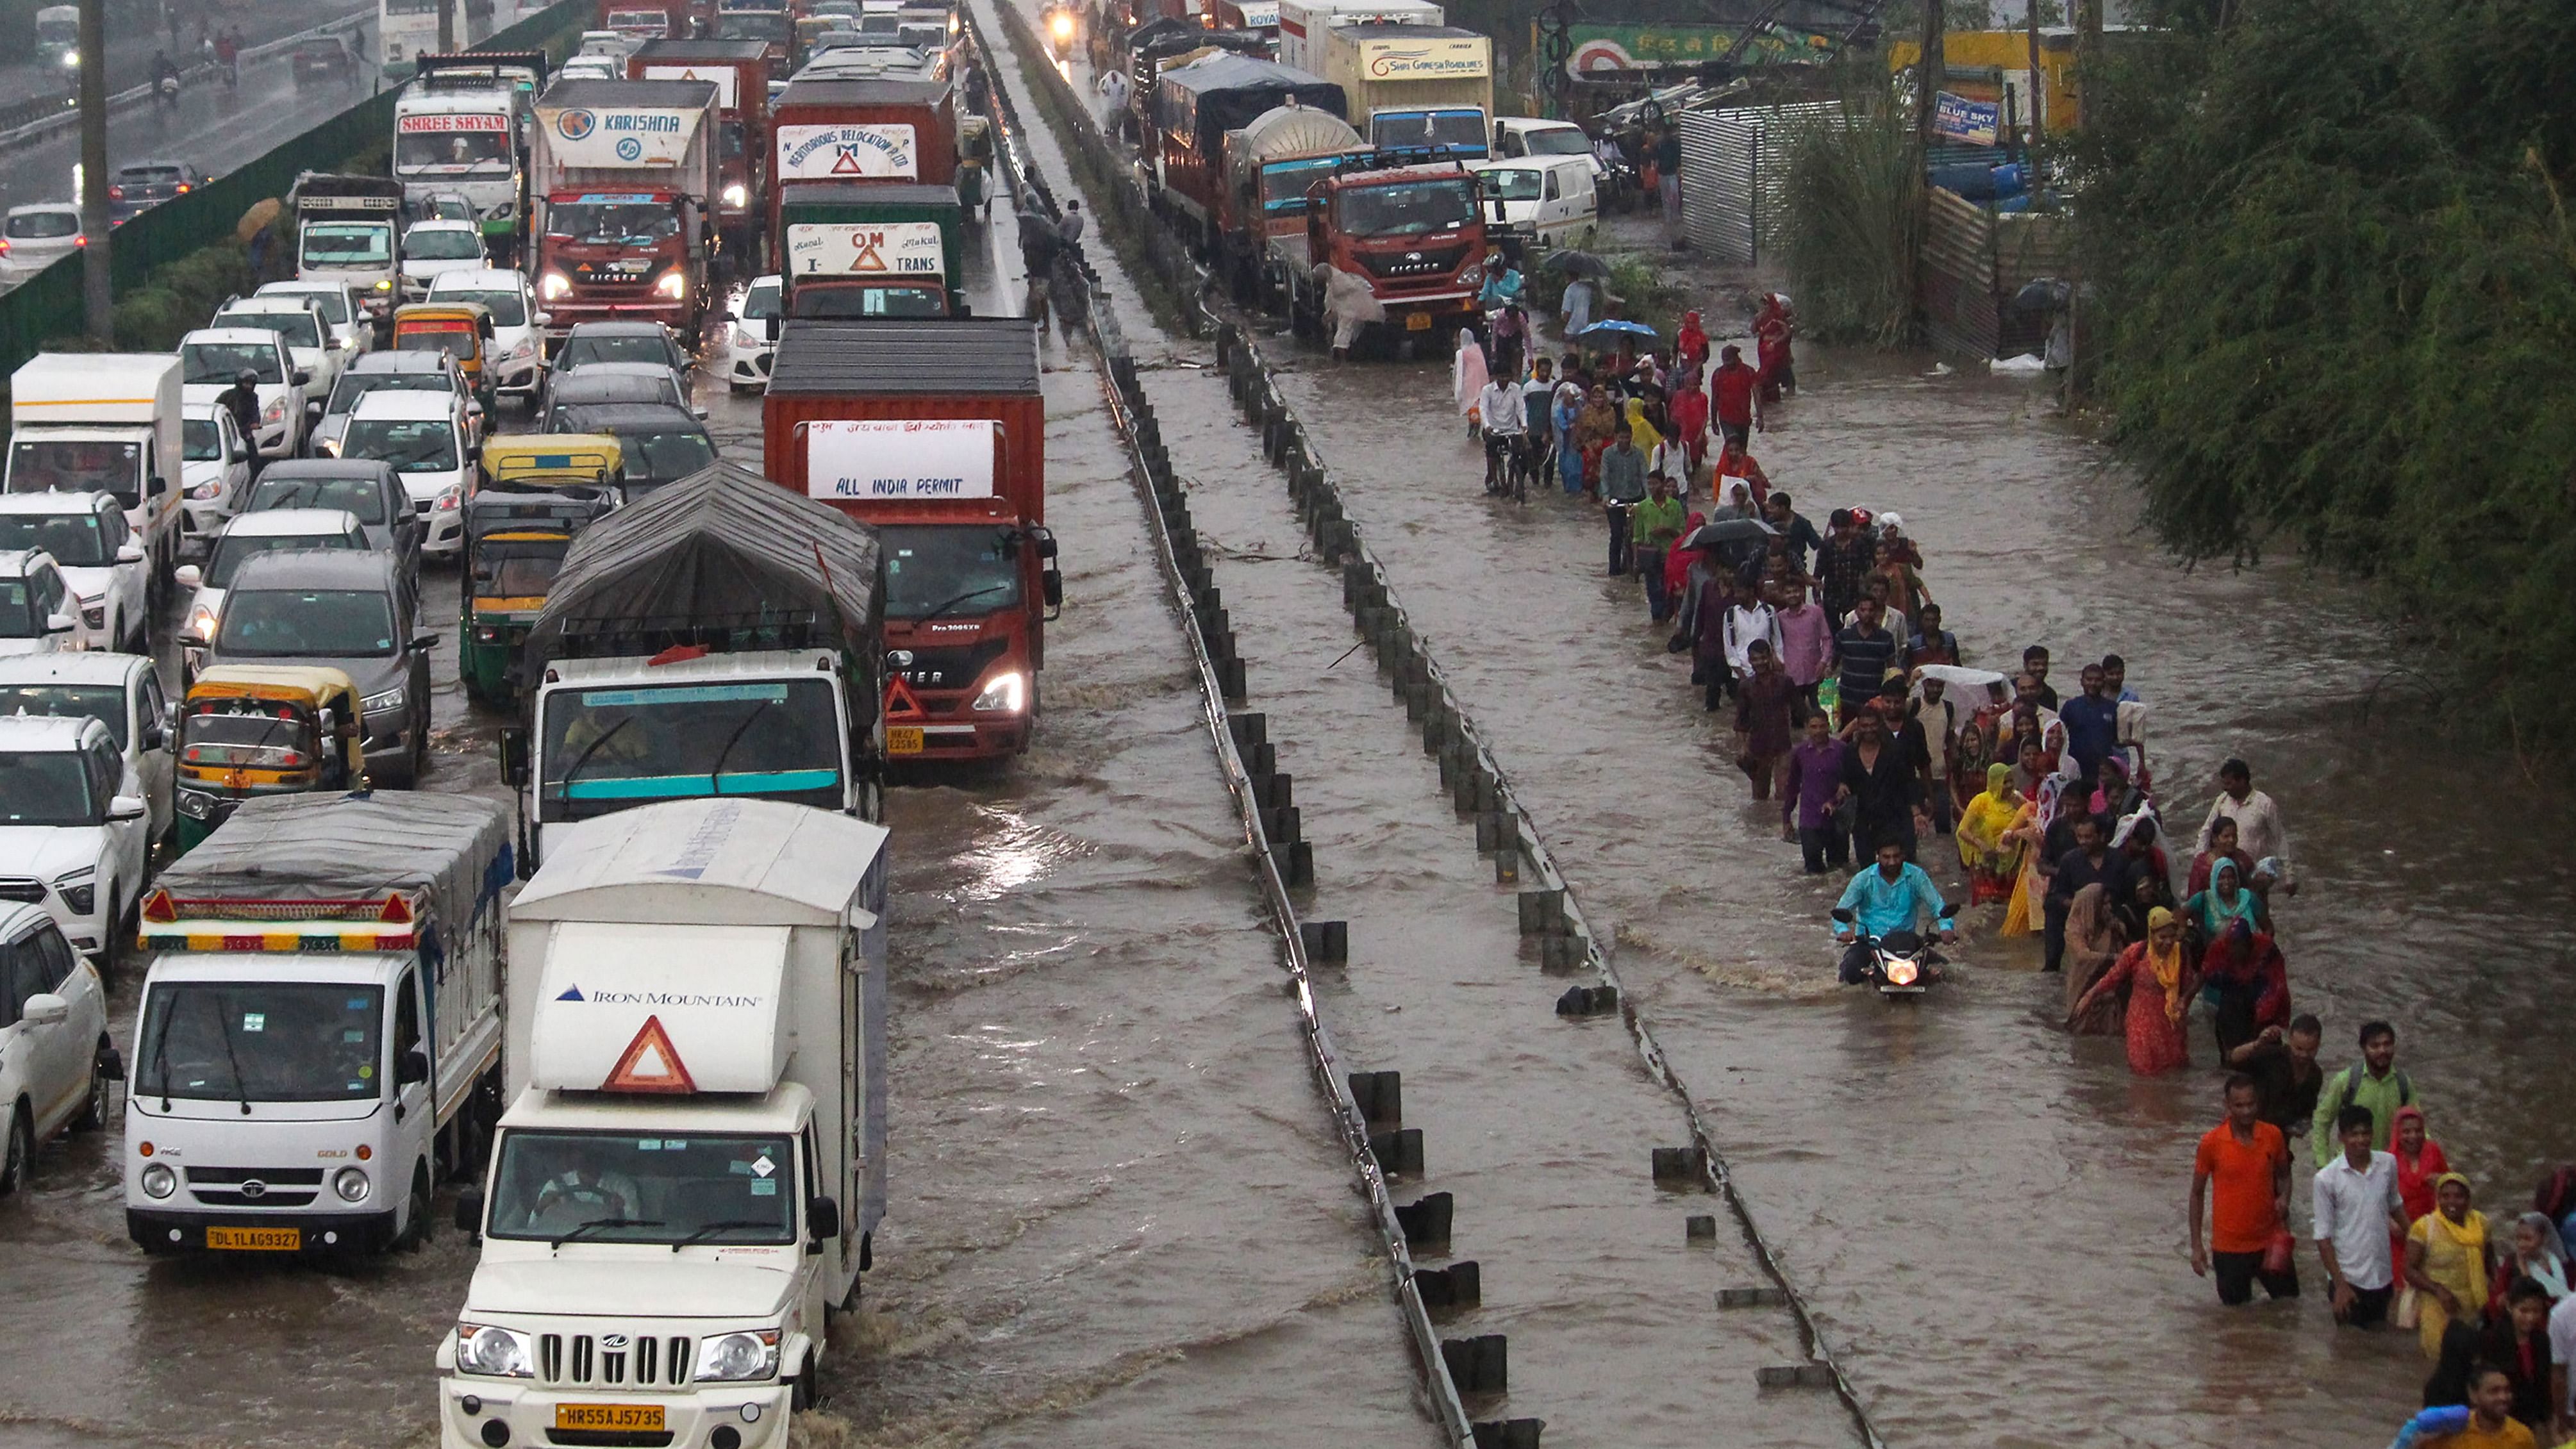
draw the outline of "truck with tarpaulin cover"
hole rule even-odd
[[[965,304],[963,208],[953,187],[880,182],[867,184],[808,184],[795,187],[782,203],[786,315],[794,317],[941,317],[962,314]]]
[[[1225,182],[1218,214],[1217,269],[1229,280],[1239,299],[1269,308],[1275,298],[1285,295],[1291,274],[1305,271],[1310,185],[1331,173],[1339,158],[1362,148],[1359,136],[1346,120],[1313,107],[1283,105],[1224,135]]]
[[[459,1194],[456,1220],[481,1246],[456,1326],[438,1345],[440,1443],[450,1449],[507,1444],[672,1444],[770,1449],[790,1443],[793,1415],[812,1407],[824,1353],[847,1352],[830,1312],[853,1309],[887,1203],[887,830],[874,824],[771,800],[699,799],[656,804],[579,824],[512,904],[507,1108],[483,1187]]]
[[[538,101],[531,176],[535,216],[535,278],[539,304],[548,311],[547,336],[558,339],[580,321],[656,320],[693,342],[705,307],[715,222],[717,85],[708,81],[569,80],[556,82]]]
[[[520,795],[524,858],[536,860],[576,822],[665,798],[756,796],[874,818],[880,813],[879,661],[882,630],[878,545],[869,530],[828,506],[798,497],[737,466],[721,462],[600,519],[574,539],[522,649],[519,680],[527,722],[502,734],[502,773]]]
[[[756,203],[767,188],[767,122],[769,78],[773,66],[767,44],[757,40],[650,40],[628,59],[628,77],[638,80],[707,81],[717,86],[718,142],[718,225],[726,253],[751,268],[761,254],[759,238],[764,209]]]
[[[1342,89],[1306,73],[1264,60],[1217,50],[1161,72],[1151,104],[1155,201],[1198,241],[1203,255],[1214,258],[1225,227],[1226,183],[1224,151],[1227,133],[1241,128],[1275,108],[1291,104],[1339,118],[1345,105]]]
[[[163,873],[140,907],[139,945],[154,955],[138,1004],[121,1173],[129,1234],[145,1251],[366,1252],[427,1237],[432,1189],[440,1177],[477,1170],[502,1103],[503,899],[515,876],[506,812],[484,799],[406,792],[288,794],[244,800],[218,830]]]
[[[874,529],[885,564],[886,749],[889,760],[963,761],[1025,751],[1038,714],[1044,626],[1062,601],[1056,542],[1045,526],[1045,415],[1035,323],[1018,317],[938,320],[788,321],[783,327],[764,404],[764,473],[783,489],[839,510]]]
[[[792,81],[772,108],[769,210],[773,268],[784,271],[782,200],[797,188],[815,184],[905,183],[953,187],[957,183],[958,127],[954,87],[946,80],[804,80]]]

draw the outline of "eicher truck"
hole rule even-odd
[[[784,236],[786,314],[795,317],[942,317],[965,314],[964,215],[955,187],[876,182],[860,184],[807,183],[795,187],[781,204]]]
[[[585,321],[659,321],[693,343],[707,303],[708,272],[715,233],[717,86],[711,81],[559,80],[537,101],[531,188],[535,199],[535,284],[551,341]]]
[[[520,796],[524,855],[539,863],[574,823],[664,799],[759,796],[875,819],[881,811],[878,663],[881,640],[878,545],[868,530],[827,506],[800,498],[736,466],[720,463],[600,519],[575,537],[523,647],[519,691],[528,704],[527,724],[502,734],[502,770]]]
[[[102,491],[116,496],[148,557],[151,587],[157,592],[170,574],[181,539],[180,487],[183,479],[183,361],[174,354],[43,353],[23,364],[10,377],[11,428],[4,485],[6,493]]]
[[[776,484],[873,527],[884,560],[885,746],[889,760],[959,761],[1003,756],[1027,749],[1038,712],[1044,621],[1055,616],[1062,597],[1056,542],[1045,526],[1045,420],[1035,323],[1021,317],[932,320],[787,321],[782,328],[764,407],[764,473]]]
[[[513,1102],[500,1123],[485,1187],[460,1195],[456,1218],[482,1245],[457,1325],[436,1350],[441,1445],[677,1445],[759,1449],[788,1443],[791,1413],[811,1406],[831,1310],[853,1307],[886,1201],[886,829],[838,814],[767,800],[672,801],[581,823],[512,904],[509,1057]]]
[[[474,1168],[501,1106],[503,890],[516,880],[505,811],[486,800],[411,792],[299,794],[248,799],[210,837],[169,868],[142,904],[138,944],[155,954],[138,1006],[122,1168],[128,1233],[147,1252],[370,1252],[427,1238],[434,1182]]]

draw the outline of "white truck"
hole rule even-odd
[[[436,1353],[441,1445],[660,1444],[752,1449],[788,1443],[790,1411],[810,1406],[830,1309],[852,1307],[886,1201],[886,829],[832,812],[761,800],[673,800],[582,823],[511,906],[510,1107],[499,1126],[486,1187],[459,1195],[456,1221],[483,1241],[464,1307]]]
[[[183,366],[173,354],[49,353],[36,356],[11,375],[11,432],[4,484],[5,492],[107,492],[125,509],[128,527],[145,546],[155,598],[174,565],[181,535],[180,505],[185,459],[183,439]]]
[[[512,77],[493,66],[471,71],[451,64],[455,57],[423,58],[421,74],[399,95],[395,104],[392,169],[403,188],[406,209],[417,218],[425,201],[433,194],[456,193],[473,207],[488,249],[513,251],[525,197],[526,158],[521,117],[530,109]]]
[[[398,302],[398,240],[405,189],[403,183],[391,177],[306,172],[299,175],[289,199],[298,220],[298,280],[342,282],[355,291],[370,319],[385,323]]]
[[[476,1168],[502,1101],[502,892],[516,880],[505,811],[486,800],[409,792],[309,793],[252,799],[163,875],[142,906],[139,945],[156,953],[139,1002],[133,1058],[144,1065],[128,1090],[123,1177],[129,1236],[146,1251],[354,1252],[426,1240],[436,1179]]]
[[[1279,31],[1277,58],[1282,64],[1320,76],[1324,62],[1322,42],[1333,28],[1358,25],[1398,25],[1443,26],[1446,12],[1428,0],[1280,0],[1277,16]],[[1351,113],[1355,119],[1366,113],[1353,103]]]

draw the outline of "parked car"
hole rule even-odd
[[[194,164],[176,161],[153,160],[126,164],[113,174],[109,188],[112,225],[118,225],[157,204],[191,192],[210,179]]]
[[[448,393],[463,403],[471,401],[470,387],[452,354],[436,351],[376,351],[361,357],[346,370],[323,406],[322,415],[314,426],[314,450],[317,455],[336,455],[348,418],[360,399],[378,390]]]
[[[668,369],[655,363],[594,363],[552,383],[548,405],[539,422],[539,432],[579,431],[575,428],[556,426],[553,420],[560,411],[571,407],[612,403],[649,403],[678,408],[704,420],[707,411],[691,405],[683,385]]]
[[[107,1037],[105,986],[96,966],[72,947],[47,910],[38,904],[0,904],[0,1116],[6,1116],[6,1147],[0,1149],[0,1195],[14,1193],[27,1184],[39,1146],[66,1130],[95,1131],[108,1121],[113,1082],[125,1073]]]
[[[260,413],[253,444],[262,457],[289,458],[300,452],[307,434],[307,410],[302,404],[305,379],[295,367],[285,338],[270,328],[241,326],[200,329],[185,334],[178,350],[183,364],[183,405],[212,404],[244,370],[254,374]]]
[[[427,220],[413,224],[402,236],[400,268],[404,301],[417,301],[427,297],[432,279],[449,271],[484,270],[490,266],[479,223],[447,220]]]
[[[634,503],[662,485],[696,474],[715,462],[716,450],[704,424],[687,411],[662,404],[615,403],[564,407],[554,415],[556,432],[614,435],[620,441],[624,464],[624,499]]]
[[[429,721],[429,654],[441,636],[417,630],[417,601],[388,556],[372,550],[362,552],[287,553],[253,559],[236,574],[205,664],[301,664],[337,668],[349,676],[361,695],[368,774],[377,784],[409,788],[426,769]]]
[[[342,436],[340,457],[377,459],[392,466],[427,530],[421,546],[425,556],[445,558],[461,551],[463,541],[462,502],[472,492],[480,472],[466,408],[452,398],[433,393],[380,391],[361,400]]]
[[[355,516],[372,546],[395,558],[408,581],[417,586],[426,523],[411,503],[400,477],[389,464],[371,458],[293,459],[273,465],[262,473],[241,510],[243,517],[290,509],[340,510]]]
[[[320,550],[372,551],[373,547],[358,519],[343,509],[281,509],[235,517],[213,543],[205,565],[183,564],[176,572],[176,583],[194,591],[179,635],[191,670],[215,635],[232,580],[250,559],[269,552]]]
[[[141,782],[153,841],[167,841],[175,819],[173,795],[175,711],[164,690],[152,657],[128,653],[86,652],[24,656],[0,661],[0,718],[22,715],[96,719],[106,726],[126,765]]]
[[[754,278],[718,333],[720,350],[717,370],[735,393],[766,389],[776,346],[770,325],[783,316],[782,279],[777,273]]]
[[[300,378],[306,413],[318,413],[344,366],[344,354],[318,303],[306,297],[253,297],[235,300],[218,309],[208,324],[212,327],[261,327],[275,332],[285,340],[294,367]]]
[[[71,648],[79,626],[68,584],[54,560],[40,550],[0,551],[0,656],[52,653]]]
[[[293,80],[300,87],[308,84],[336,82],[345,85],[355,85],[360,75],[360,63],[345,41],[337,36],[313,36],[302,41],[293,53],[291,61]]]
[[[230,410],[209,402],[183,408],[182,525],[179,558],[201,558],[211,540],[239,508],[251,476],[251,450],[238,431]]]
[[[685,395],[691,360],[664,325],[656,322],[610,322],[585,322],[574,326],[557,347],[552,362],[552,376],[557,379],[586,366],[606,362],[656,363],[670,369]]]
[[[374,327],[354,289],[345,282],[318,279],[275,282],[262,285],[254,296],[302,298],[314,301],[332,335],[339,340],[343,368],[374,346]]]
[[[148,653],[151,592],[150,565],[141,541],[131,533],[123,507],[111,493],[32,493],[0,495],[0,550],[41,551],[51,558],[69,587],[71,609],[78,621],[70,642],[74,648]]]
[[[542,329],[552,318],[536,306],[532,287],[523,271],[482,268],[445,271],[431,280],[427,299],[433,302],[456,301],[483,304],[494,326],[484,366],[492,375],[496,394],[534,400],[544,384],[545,366]]]
[[[0,223],[0,277],[19,281],[86,245],[79,207],[71,202],[31,204],[10,208]]]
[[[131,937],[130,917],[143,892],[149,860],[150,822],[143,787],[105,725],[94,718],[0,717],[0,899],[43,904],[74,947],[113,963]]]

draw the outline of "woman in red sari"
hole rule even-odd
[[[1702,323],[1701,314],[1695,310],[1685,312],[1676,335],[1676,369],[1696,382],[1703,375],[1710,353],[1710,341]]]
[[[2158,1075],[2188,1065],[2188,1050],[2183,1025],[2193,991],[2192,973],[2182,950],[2180,924],[2170,911],[2158,906],[2149,913],[2147,938],[2129,946],[2068,1014],[2067,1025],[2071,1032],[2099,1000],[2115,992],[2126,991],[2125,1034],[2130,1070],[2139,1075]]]
[[[1709,407],[1707,396],[1700,386],[1696,374],[1677,367],[1675,374],[1676,382],[1667,408],[1674,443],[1685,451],[1694,476],[1707,457]]]
[[[2409,1105],[2398,1108],[2391,1120],[2390,1151],[2396,1160],[2398,1185],[2404,1217],[2409,1224],[2434,1211],[2437,1205],[2437,1181],[2450,1170],[2444,1150],[2428,1136],[2426,1116],[2419,1107]],[[2392,1243],[2402,1255],[2405,1239],[2403,1234],[2391,1232]]]
[[[1765,293],[1762,306],[1753,323],[1757,347],[1757,366],[1763,401],[1778,402],[1784,391],[1795,392],[1796,386],[1792,349],[1794,325],[1785,300],[1777,292]]]

